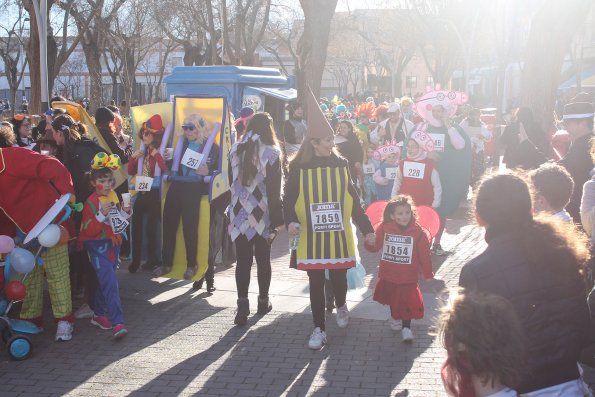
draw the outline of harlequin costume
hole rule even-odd
[[[436,208],[440,205],[442,189],[439,175],[432,161],[427,158],[427,153],[432,152],[434,147],[432,138],[422,130],[416,130],[412,135],[410,139],[414,140],[419,145],[419,153],[413,158],[409,153],[407,159],[399,161],[399,167],[392,190],[391,197],[401,194],[408,195],[412,197],[416,206],[429,206]]]
[[[124,325],[123,316],[116,271],[122,239],[122,233],[126,230],[127,220],[131,215],[122,210],[117,196],[112,189],[107,196],[102,196],[95,192],[85,201],[79,238],[79,243],[84,245],[87,250],[91,264],[96,273],[99,287],[96,291],[95,295],[93,324],[99,323],[98,317],[108,317],[112,325],[121,327],[114,328],[115,333]],[[99,169],[107,167],[111,163],[110,169],[118,169],[121,164],[117,155],[109,155],[100,152],[94,159],[93,169]],[[102,203],[111,203],[115,208],[106,216],[100,211]]]
[[[391,317],[396,320],[422,319],[424,315],[424,307],[423,298],[418,283],[418,275],[421,271],[425,279],[433,278],[432,266],[429,242],[420,225],[413,220],[405,228],[392,221],[388,223],[383,223],[376,229],[376,244],[372,246],[366,244],[366,248],[373,252],[383,250],[379,268],[378,281],[374,293],[373,299],[379,303],[391,306]]]
[[[268,296],[271,279],[270,245],[276,234],[276,228],[283,225],[283,217],[281,197],[282,168],[280,159],[282,154],[277,146],[262,143],[259,131],[249,131],[240,142],[233,145],[229,157],[230,165],[229,169],[231,200],[228,210],[230,221],[228,232],[235,245],[237,259],[236,274],[236,283],[238,294],[238,311],[234,323],[241,325],[245,324],[249,311],[248,293],[251,269],[254,256],[257,264],[259,292],[257,313],[263,315],[273,309]],[[253,147],[256,173],[247,185],[241,182],[241,170],[244,159],[240,153],[246,155],[245,147]]]
[[[150,153],[150,148],[146,148],[143,158],[142,176],[154,178],[153,183],[149,191],[138,191],[136,197],[134,204],[134,214],[132,218],[132,261],[128,268],[130,272],[135,273],[140,265],[142,247],[143,225],[143,219],[147,214],[147,228],[146,228],[148,243],[147,245],[148,249],[147,257],[150,262],[156,261],[157,257],[157,237],[158,223],[161,218],[161,200],[159,179],[155,177],[155,172],[157,165],[164,174],[168,169],[164,160],[159,152],[154,157]],[[148,121],[142,124],[140,131],[145,131],[155,135],[163,135],[165,130],[160,115],[153,115]],[[137,166],[139,159],[130,156],[128,164],[128,173],[130,176],[137,175]]]
[[[0,217],[3,230],[9,230],[11,221],[23,233],[27,234],[61,195],[74,192],[71,176],[67,169],[55,158],[41,155],[27,148],[0,148],[0,208],[7,217]],[[42,326],[43,292],[43,275],[46,274],[53,313],[56,321],[73,322],[68,253],[67,245],[59,245],[42,251],[43,267],[36,266],[26,279],[25,284],[28,292],[22,307],[20,317]],[[65,225],[71,236],[75,234],[71,222],[67,221]]]

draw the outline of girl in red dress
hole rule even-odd
[[[399,195],[389,201],[384,211],[383,222],[376,230],[376,240],[374,245],[366,244],[366,248],[373,253],[382,249],[378,279],[373,298],[377,302],[390,306],[391,316],[389,323],[392,330],[399,330],[399,319],[402,323],[402,337],[404,341],[413,341],[413,334],[411,330],[411,319],[422,319],[424,315],[424,307],[423,298],[418,283],[418,273],[421,271],[425,280],[433,279],[430,245],[427,237],[416,220],[415,208],[411,196]]]

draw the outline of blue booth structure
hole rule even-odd
[[[235,116],[239,117],[241,108],[248,105],[258,111],[267,111],[275,121],[275,127],[277,131],[281,131],[283,122],[286,118],[285,109],[286,104],[297,100],[297,92],[292,86],[292,80],[282,75],[277,69],[270,68],[231,66],[186,66],[175,68],[169,76],[165,77],[166,91],[168,98],[178,95],[201,95],[226,96]]]

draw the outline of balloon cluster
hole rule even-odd
[[[16,246],[14,239],[8,236],[0,235],[0,257],[6,256],[6,262],[4,271],[0,272],[0,282],[10,279],[10,275],[12,270],[22,274],[26,274],[34,270],[36,259],[34,254],[26,249]],[[63,226],[50,224],[39,234],[37,238],[40,245],[45,248],[50,248],[59,245],[66,244],[70,238],[68,231]],[[12,301],[19,301],[24,299],[26,295],[26,288],[22,282],[17,280],[13,280],[4,285],[4,293],[7,298]]]

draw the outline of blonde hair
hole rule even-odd
[[[189,115],[184,118],[183,124],[190,123],[194,124],[195,128],[199,129],[199,133],[197,141],[201,143],[207,139],[206,133],[202,133],[200,129],[204,128],[208,132],[207,127],[208,129],[208,123],[199,113],[194,113]]]

